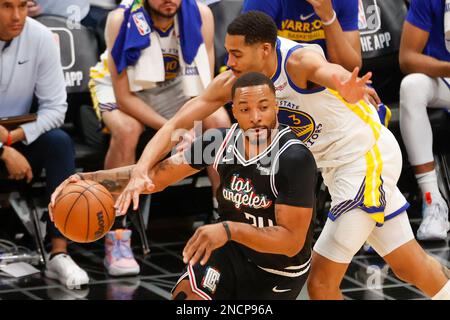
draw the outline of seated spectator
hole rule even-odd
[[[24,115],[29,113],[34,95],[38,100],[37,120],[20,126],[12,131],[0,126],[0,151],[2,161],[11,179],[30,181],[45,168],[48,197],[59,184],[75,171],[73,144],[69,136],[58,128],[63,122],[67,108],[65,83],[61,66],[59,53],[52,34],[47,28],[34,20],[27,17],[27,0],[0,0],[0,61],[2,61],[0,75],[0,117]],[[47,222],[48,234],[51,239],[52,248],[45,272],[46,276],[58,280],[72,289],[89,282],[87,273],[78,266],[67,253],[67,241],[50,220]]]
[[[360,68],[362,63],[361,52],[361,47],[358,28],[358,0],[251,0],[244,0],[243,12],[254,10],[262,11],[272,17],[277,24],[279,36],[303,43],[312,43],[319,44],[324,50],[329,61],[341,65],[351,72],[356,66]]]
[[[444,12],[444,1],[438,0],[411,0],[402,35],[399,57],[400,65],[403,72],[408,75],[402,81],[400,91],[400,127],[402,136],[408,155],[409,161],[413,167],[423,198],[423,219],[417,233],[417,238],[423,240],[446,239],[450,225],[448,219],[448,207],[439,190],[438,185],[433,154],[433,139],[431,126],[427,113],[427,108],[449,108],[450,104],[450,47],[446,47],[445,32],[450,30],[450,16]],[[447,7],[450,2],[445,0]]]
[[[138,139],[147,127],[158,131],[181,107],[186,101],[202,92],[212,79],[214,62],[213,40],[214,34],[213,17],[209,8],[192,0],[134,0],[136,1],[124,1],[120,7],[109,14],[105,31],[107,48],[100,61],[91,71],[91,81],[90,85],[95,109],[111,133],[111,141],[105,160],[105,169],[109,169],[134,164]],[[134,258],[129,245],[130,231],[119,229],[106,235],[106,250],[105,265],[110,275],[130,275],[139,273],[139,267]],[[202,122],[204,129],[229,126],[229,119],[225,110],[222,108]],[[214,194],[218,187],[219,181],[214,169],[209,171]],[[117,250],[115,246],[120,246],[121,250]],[[217,200],[212,202],[217,206]],[[182,1],[184,5],[180,11]],[[189,22],[182,25],[182,21]]]

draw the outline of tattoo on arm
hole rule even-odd
[[[165,160],[161,162],[156,166],[155,170],[155,174],[158,174],[159,172],[167,170],[167,169],[169,166],[169,161],[167,160]]]
[[[82,176],[85,180],[91,180],[99,183],[105,187],[109,191],[112,193],[119,193],[125,188],[129,181],[131,177],[131,173],[132,167],[126,167],[118,169],[107,170],[103,170],[95,172],[89,173],[83,173]]]
[[[184,158],[184,154],[180,153],[172,157],[160,162],[157,166],[154,167],[155,172],[153,173],[156,175],[161,172],[164,171],[173,169],[174,167],[183,162]]]
[[[121,186],[119,182],[117,181],[112,180],[108,179],[105,179],[98,182],[105,187],[108,191],[113,192],[117,192],[121,190],[124,186]]]

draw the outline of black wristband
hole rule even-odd
[[[227,236],[227,241],[231,241],[231,232],[228,224],[225,220],[223,223],[222,221],[222,224],[226,232]]]

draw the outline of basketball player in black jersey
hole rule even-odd
[[[270,79],[259,73],[250,73],[240,78],[233,87],[233,113],[238,123],[218,134],[210,131],[196,141],[184,155],[188,163],[171,171],[190,175],[212,164],[219,173],[221,183],[217,195],[221,222],[200,227],[187,243],[183,251],[184,262],[188,264],[186,271],[181,277],[173,292],[174,298],[227,299],[296,299],[305,282],[310,266],[312,231],[311,225],[316,168],[312,154],[296,137],[289,127],[278,124],[274,87]],[[158,172],[161,162],[154,170],[155,184],[158,189]],[[209,160],[206,150],[213,150],[213,155]],[[203,157],[197,156],[202,151]],[[200,163],[195,159],[203,159]]]
[[[218,172],[221,182],[217,195],[221,222],[200,227],[188,241],[183,251],[183,260],[188,266],[173,290],[173,299],[295,299],[301,291],[310,269],[312,238],[313,234],[312,221],[316,165],[311,153],[288,127],[278,124],[274,85],[270,79],[259,73],[249,73],[238,79],[232,89],[233,103],[233,113],[238,122],[229,129],[207,131],[192,144],[189,149],[157,164],[149,174],[154,184],[154,193],[212,164]],[[98,181],[111,189],[111,180],[124,188],[128,181],[126,171],[131,170],[133,166],[92,173],[76,174],[66,181],[75,182],[80,178]],[[64,184],[55,191],[52,202],[63,188]]]

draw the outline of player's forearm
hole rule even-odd
[[[198,172],[200,170],[196,170],[186,163],[183,153],[177,153],[177,154],[165,160],[160,162],[152,168],[149,172],[149,176],[155,186],[155,190],[152,192],[158,192],[163,190],[167,187],[185,178]]]
[[[348,79],[350,77],[351,73],[338,64],[325,62],[313,73],[311,81],[325,87],[335,90],[337,89],[332,79],[332,75],[337,75],[341,81]]]
[[[295,240],[298,239],[293,232],[282,226],[277,226],[258,228],[245,223],[233,222],[229,221],[228,224],[230,228],[231,240],[235,241],[256,251],[264,253],[279,254],[291,257],[295,255],[303,248],[304,242]]]
[[[353,47],[343,31],[339,23],[335,22],[329,26],[324,26],[326,37],[327,52],[328,60],[333,63],[341,65],[347,70],[352,71],[356,67],[361,67],[362,63],[361,51],[359,47],[357,48]]]
[[[446,61],[442,61],[430,56],[424,55],[425,54],[409,51],[402,51],[401,49],[399,56],[400,67],[403,73],[407,74],[416,73],[422,73],[434,78],[435,77],[450,77],[450,63]]]
[[[89,172],[77,173],[81,178],[85,180],[91,180],[99,183],[104,186],[107,190],[113,194],[117,194],[121,193],[129,181],[131,176],[131,172],[135,165],[129,166],[106,170],[101,170],[93,172]]]

